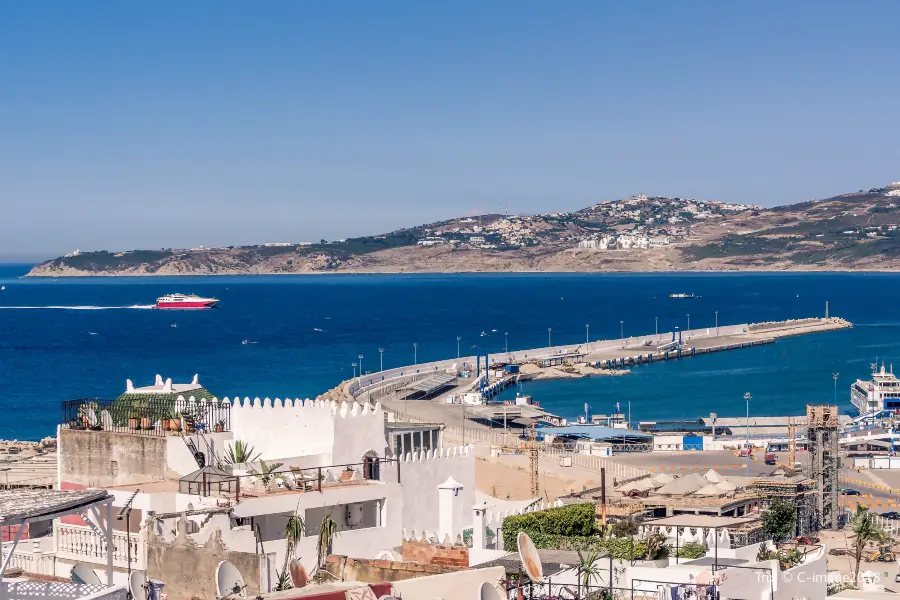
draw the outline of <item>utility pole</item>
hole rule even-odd
[[[834,382],[834,404],[837,404],[836,395],[836,390],[837,382],[839,377],[839,373],[836,372],[832,374],[832,375]]]
[[[749,476],[750,445],[749,432],[749,403],[752,397],[750,392],[747,392],[743,395],[746,402],[746,448],[745,471],[745,476]]]

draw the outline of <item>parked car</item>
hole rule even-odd
[[[847,496],[859,496],[860,492],[857,490],[850,488],[843,488],[845,489],[841,490],[841,494]]]

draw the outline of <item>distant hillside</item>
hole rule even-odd
[[[371,236],[330,241],[266,244],[242,247],[77,252],[35,266],[29,276],[258,274],[344,272],[595,271],[742,270],[892,270],[900,268],[900,183],[885,187],[772,209],[685,198],[636,196],[622,200],[597,204],[579,211],[524,216],[488,215],[453,219]]]

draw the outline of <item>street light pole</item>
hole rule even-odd
[[[834,404],[837,404],[836,395],[836,390],[837,382],[839,377],[839,373],[836,372],[832,374],[834,382]]]
[[[620,335],[623,349],[625,348],[624,327],[624,320],[620,320]]]
[[[658,332],[658,322],[659,316],[655,317],[655,334],[658,338],[659,333]]]
[[[689,337],[690,335],[691,328],[690,325],[690,313],[687,313],[687,331]]]
[[[457,336],[456,338],[457,344],[457,359],[459,362],[460,356],[460,348],[461,336]]]
[[[363,375],[363,365],[362,361],[364,356],[360,353],[358,356],[359,362],[359,377],[361,378]]]
[[[356,368],[357,364],[356,362],[352,362],[351,365],[353,369],[353,378],[356,378]]]
[[[749,403],[752,397],[750,392],[747,392],[743,395],[746,402],[746,447],[745,470],[745,476],[749,476],[750,443],[749,436]]]
[[[585,325],[586,329],[586,345],[589,344],[589,329],[590,325],[588,324]]]
[[[508,353],[508,332],[504,332],[505,340],[505,353],[509,354]]]
[[[718,317],[719,312],[717,309],[715,312],[715,320],[716,334],[717,338],[719,336],[719,332]]]
[[[383,356],[384,350],[383,348],[379,348],[378,350],[380,355],[380,371],[383,371]]]
[[[551,336],[552,328],[548,327],[547,331],[548,333],[548,348],[552,347],[552,340]]]
[[[415,342],[413,343],[414,351],[414,365],[417,365],[417,342]]]

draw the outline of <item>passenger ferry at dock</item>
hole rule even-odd
[[[851,386],[850,391],[851,401],[861,415],[866,415],[883,410],[894,411],[900,409],[900,380],[893,374],[892,367],[887,371],[883,363],[879,369],[876,364],[871,365],[873,370],[872,381],[856,380]]]
[[[156,308],[176,309],[195,309],[212,308],[216,306],[219,300],[215,298],[205,298],[193,294],[189,295],[177,293],[170,294],[157,298],[156,304]]]

